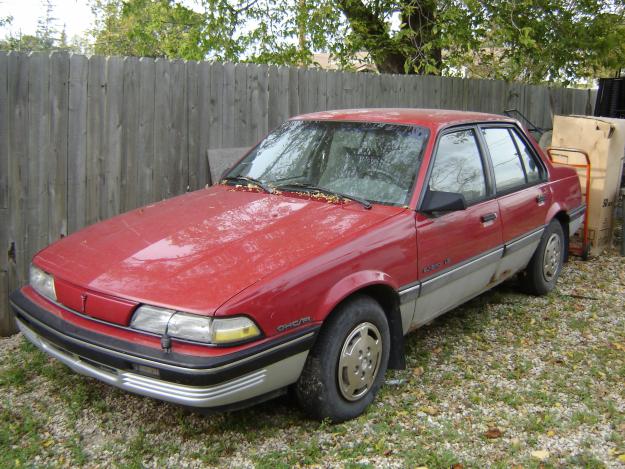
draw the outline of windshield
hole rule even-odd
[[[281,186],[290,191],[290,183],[295,191],[298,185],[309,185],[379,203],[403,205],[408,203],[415,178],[428,137],[428,130],[421,127],[389,124],[296,120],[287,122],[267,137],[228,173],[227,177],[245,176],[275,187]]]

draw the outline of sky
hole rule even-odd
[[[21,30],[21,34],[35,34],[39,18],[45,17],[46,10],[42,0],[0,0],[0,18],[12,15],[13,19],[11,26],[0,28],[0,38],[10,33],[17,35]],[[65,25],[67,37],[71,38],[75,35],[81,35],[93,25],[93,16],[88,2],[79,0],[53,0],[54,10],[53,17],[57,18],[57,26],[60,30]]]
[[[38,19],[46,16],[46,8],[43,0],[0,0],[0,18],[12,16],[13,20],[11,25],[0,28],[0,38],[10,33],[17,35],[21,30],[21,34],[34,34],[37,28]],[[71,39],[74,35],[81,36],[88,30],[92,28],[94,19],[89,2],[84,0],[51,0],[54,7],[54,16],[57,20],[57,26],[60,31],[65,24],[67,38]],[[191,8],[197,8],[197,0],[185,0],[180,3]]]

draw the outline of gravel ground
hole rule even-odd
[[[248,467],[314,466],[457,467],[625,467],[625,259],[608,255],[585,263],[573,260],[566,266],[557,290],[545,297],[537,298],[519,294],[513,281],[502,285],[407,337],[408,369],[388,373],[386,386],[364,416],[338,426],[307,420],[288,397],[229,414],[201,415],[177,407],[122,392],[72,372],[25,342],[20,335],[0,340],[0,467],[40,466],[53,467],[153,467],[157,466],[194,467],[221,466]]]

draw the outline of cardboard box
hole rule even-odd
[[[587,212],[591,245],[591,255],[597,255],[611,243],[613,212],[618,199],[618,194],[625,153],[625,119],[620,119],[584,116],[554,116],[553,135],[551,146],[555,148],[561,147],[581,149],[589,154],[591,166],[590,182],[590,197]],[[554,164],[586,164],[584,156],[571,152],[557,151],[552,154]],[[586,186],[586,169],[578,168],[583,193]]]

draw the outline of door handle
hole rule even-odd
[[[537,196],[536,199],[537,204],[542,205],[544,203],[545,203],[546,198],[544,194],[541,194]]]
[[[496,213],[487,213],[489,214],[482,215],[481,218],[482,223],[485,223],[496,220],[497,216]]]

